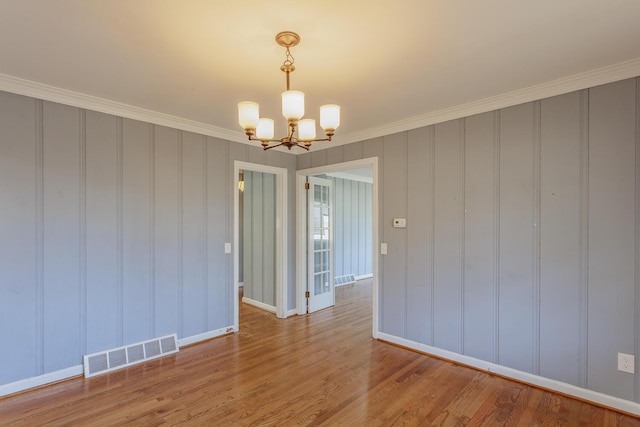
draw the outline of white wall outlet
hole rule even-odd
[[[226,254],[230,254],[231,252],[231,244],[230,242],[226,242],[224,245],[224,253]]]
[[[385,243],[381,243],[380,248],[380,254],[382,255],[386,255],[387,253],[387,244]]]
[[[634,355],[631,355],[623,353],[618,353],[618,370],[624,372],[634,374],[635,366],[635,359]]]

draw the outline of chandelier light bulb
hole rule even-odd
[[[328,104],[320,107],[320,126],[326,131],[333,131],[339,127],[340,123],[340,106],[335,104]]]
[[[308,141],[313,141],[316,137],[316,131],[315,120],[311,119],[303,119],[298,122],[298,136],[299,140],[307,142]]]
[[[274,136],[274,122],[272,119],[264,118],[260,118],[256,130],[256,137],[258,140],[265,141],[271,140]]]
[[[288,90],[282,93],[282,113],[284,117],[288,120],[297,120],[301,119],[304,115],[304,92],[292,90]]]
[[[245,131],[255,130],[258,125],[259,121],[259,106],[257,103],[249,101],[244,101],[239,103],[238,104],[238,111],[239,123]]]

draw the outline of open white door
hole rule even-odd
[[[308,278],[307,282],[308,298],[308,309],[309,313],[335,305],[334,288],[333,255],[334,236],[333,189],[332,181],[315,177],[308,177],[309,187],[307,193],[308,223]]]

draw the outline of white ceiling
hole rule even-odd
[[[284,74],[279,70],[285,51],[273,41],[276,33],[283,30],[298,31],[303,41],[292,50],[297,70],[292,76],[292,88],[306,92],[307,117],[317,117],[319,105],[330,102],[342,105],[342,123],[337,135],[362,135],[368,130],[611,65],[640,58],[640,1],[636,0],[440,0],[352,1],[320,0],[277,1],[147,0],[0,0],[0,74],[96,97],[192,121],[243,137],[236,118],[236,103],[244,99],[260,102],[262,115],[274,118],[284,128],[279,109],[279,95],[284,87]]]

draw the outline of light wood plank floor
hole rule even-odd
[[[241,306],[241,332],[182,349],[175,355],[88,380],[78,378],[0,400],[0,425],[233,425],[336,425],[340,426],[437,425],[551,425],[640,426],[640,420],[582,402],[386,344],[371,339],[371,282],[366,281],[337,289],[337,306],[311,315],[279,320],[272,315],[246,305]]]

